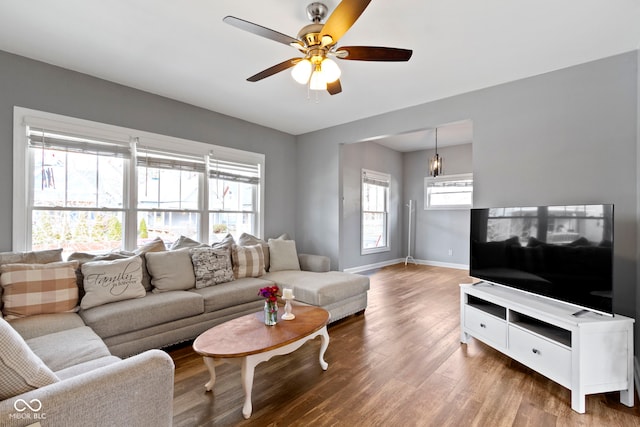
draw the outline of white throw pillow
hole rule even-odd
[[[294,240],[273,239],[269,239],[268,243],[270,254],[270,272],[289,270],[300,270],[300,267],[295,242]]]
[[[154,288],[152,292],[157,293],[178,290],[187,290],[195,287],[195,277],[189,249],[180,249],[171,251],[159,252],[152,252],[145,254],[147,262],[147,267],[151,276],[151,283]]]
[[[106,261],[85,262],[81,267],[84,278],[84,286],[85,294],[81,301],[81,308],[86,309],[112,302],[129,299],[143,297],[147,294],[142,284],[142,261],[138,255],[120,260]]]
[[[59,379],[28,346],[22,337],[5,320],[0,318],[0,401],[5,400],[18,395],[59,381]]]

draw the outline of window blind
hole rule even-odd
[[[209,177],[213,179],[219,179],[228,181],[252,184],[260,184],[260,164],[243,163],[218,159],[210,157],[209,160]]]
[[[388,175],[377,173],[371,171],[363,170],[362,173],[362,183],[368,184],[375,185],[387,188],[390,186],[390,176]]]
[[[106,139],[90,138],[75,134],[33,127],[27,127],[27,135],[29,148],[40,149],[46,149],[78,153],[106,156],[112,156],[122,158],[130,158],[131,152],[129,144],[121,141],[111,141]]]
[[[136,155],[136,163],[138,167],[178,170],[204,173],[206,169],[204,156],[200,156],[184,154],[180,154],[151,149],[144,147],[138,147]]]

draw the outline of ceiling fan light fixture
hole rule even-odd
[[[312,73],[312,66],[311,62],[307,59],[303,59],[296,64],[291,70],[291,74],[295,81],[301,84],[306,84],[308,83]]]
[[[329,58],[325,58],[321,64],[321,70],[324,76],[325,81],[328,83],[334,82],[339,79],[341,75],[341,71],[339,67],[336,62]]]

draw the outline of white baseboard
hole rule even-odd
[[[377,263],[359,266],[355,267],[347,268],[342,271],[352,273],[357,273],[371,270],[401,263],[405,263],[405,258],[400,258],[398,259],[390,260]],[[447,263],[435,261],[421,260],[414,260],[409,262],[409,264],[413,263],[421,265],[425,265],[449,268],[459,269],[464,270],[468,270],[468,265],[463,264]]]
[[[404,262],[404,259],[393,259],[395,260],[390,260],[372,264],[365,265],[354,267],[343,269],[344,272],[355,273],[372,270],[375,269]]]

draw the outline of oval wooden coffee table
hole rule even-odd
[[[319,354],[319,362],[322,369],[327,371],[328,365],[324,359],[324,355],[329,344],[329,338],[326,325],[329,319],[329,313],[321,308],[310,306],[294,306],[295,320],[282,320],[279,315],[279,322],[273,326],[265,326],[263,313],[249,314],[214,326],[197,337],[193,344],[194,351],[202,356],[210,374],[210,379],[205,385],[206,391],[212,391],[215,381],[215,366],[224,363],[235,363],[241,365],[241,376],[245,399],[242,412],[245,419],[250,418],[252,411],[251,395],[255,368],[259,363],[270,360],[273,356],[288,354],[298,349],[306,342],[319,336],[321,337],[321,346]]]

